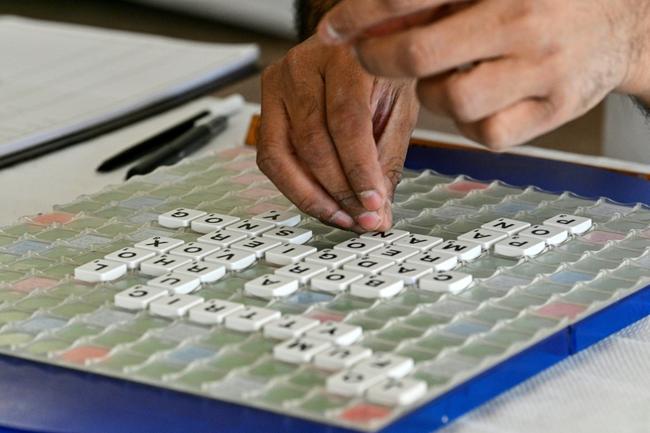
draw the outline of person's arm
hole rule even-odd
[[[302,42],[314,34],[321,19],[331,8],[339,2],[339,0],[296,0],[296,23],[299,37]]]
[[[262,117],[257,157],[258,166],[300,210],[327,223],[356,231],[388,230],[392,224],[391,204],[393,192],[399,180],[411,133],[417,118],[418,108],[414,80],[378,78],[364,71],[350,48],[324,46],[313,34],[321,17],[339,1],[333,0],[297,0],[298,24],[300,35],[308,38],[289,51],[286,56],[267,68],[262,76]]]
[[[359,61],[375,76],[412,78],[418,80],[418,97],[425,108],[453,119],[463,134],[496,149],[503,149],[532,139],[584,114],[614,91],[636,97],[647,107],[650,102],[650,2],[646,0],[590,0],[586,1],[544,0],[459,1],[455,0],[341,0],[320,21],[317,33],[322,41],[332,46],[354,46]],[[444,6],[459,5],[455,13],[422,25],[409,25],[409,18],[422,14],[423,9]],[[371,29],[392,22],[393,31],[374,34]]]

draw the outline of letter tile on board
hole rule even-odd
[[[161,226],[171,228],[189,227],[192,221],[206,214],[206,212],[192,209],[182,208],[178,208],[158,216],[158,222]]]

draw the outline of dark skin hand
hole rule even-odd
[[[262,131],[258,157],[259,166],[283,192],[303,211],[333,225],[358,231],[387,230],[391,225],[390,205],[417,112],[417,100],[429,110],[452,118],[465,135],[498,151],[520,144],[582,115],[613,91],[634,95],[647,104],[650,100],[650,1],[640,0],[340,0],[320,22],[318,34],[292,50],[284,59],[269,68],[263,76]]]
[[[392,224],[391,203],[395,187],[399,181],[410,136],[418,115],[416,80],[399,78],[378,78],[364,71],[349,46],[326,46],[315,36],[294,48],[279,62],[267,68],[262,77],[262,122],[257,161],[260,168],[289,199],[302,211],[328,224],[360,232],[389,229]]]

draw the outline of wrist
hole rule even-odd
[[[617,90],[620,92],[628,94],[636,99],[640,103],[644,104],[646,107],[650,106],[650,45],[637,58],[636,60],[630,68],[626,79],[622,85]]]
[[[306,40],[315,33],[318,24],[325,14],[341,0],[296,0],[296,24],[300,40]]]
[[[647,14],[650,13],[650,4],[643,0],[632,2],[641,5],[639,10],[634,11],[636,18],[631,26],[631,30],[628,34],[628,65],[625,77],[621,84],[616,90],[630,95],[638,102],[646,106],[650,106],[650,23],[646,18]]]

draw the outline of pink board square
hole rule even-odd
[[[341,315],[333,313],[315,310],[308,314],[307,316],[313,319],[323,322],[331,321],[336,322],[340,322],[346,317]]]
[[[608,242],[621,240],[625,238],[624,234],[602,231],[592,231],[584,236],[583,239],[589,242],[600,244],[605,244]]]
[[[552,317],[561,319],[567,317],[572,319],[574,318],[584,311],[585,311],[586,307],[584,306],[573,304],[559,302],[555,302],[539,308],[536,312],[543,316]]]
[[[31,222],[35,224],[47,226],[56,223],[62,224],[66,224],[70,222],[74,219],[74,215],[69,213],[61,212],[52,212],[54,213],[40,214],[30,218]]]
[[[483,190],[489,187],[489,185],[484,183],[469,181],[458,181],[460,182],[455,182],[449,185],[448,188],[451,191],[459,192],[464,193],[468,193],[475,190]]]
[[[359,403],[345,410],[340,416],[341,419],[352,422],[361,424],[365,424],[383,419],[387,417],[391,414],[391,409],[387,407],[364,403]]]
[[[36,289],[48,289],[55,286],[59,282],[53,279],[40,277],[30,277],[19,281],[13,284],[13,290],[20,291],[26,293],[28,293]]]
[[[60,357],[63,360],[71,363],[80,364],[84,364],[91,360],[103,359],[107,357],[110,349],[98,346],[79,346],[63,353]]]

